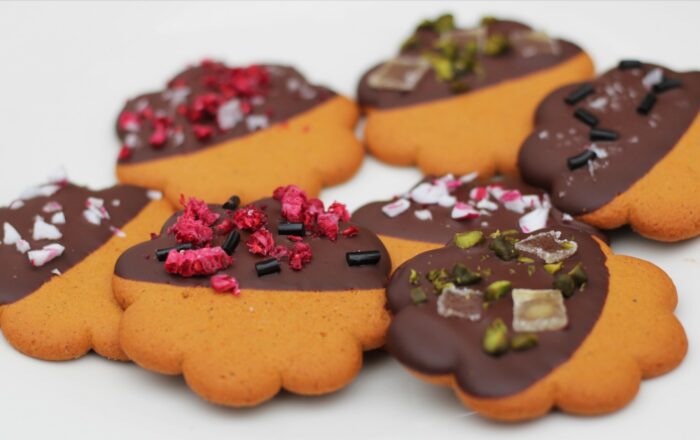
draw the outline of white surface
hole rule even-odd
[[[521,19],[580,44],[592,54],[600,69],[606,69],[624,56],[664,63],[675,69],[697,68],[699,3],[524,3],[320,3],[288,4],[185,4],[87,4],[0,4],[0,204],[6,204],[26,186],[38,182],[58,164],[65,164],[72,179],[96,187],[112,184],[117,142],[113,134],[114,117],[127,97],[160,86],[184,64],[211,55],[233,63],[269,60],[293,63],[312,79],[351,95],[362,70],[393,52],[419,19],[452,9],[462,25],[473,23],[484,13]],[[459,405],[450,392],[416,381],[383,352],[368,354],[364,369],[353,384],[339,393],[321,398],[305,398],[284,394],[254,410],[230,410],[209,405],[188,391],[181,378],[161,377],[130,364],[112,363],[92,354],[76,362],[46,363],[17,354],[0,338],[0,439],[37,438],[109,439],[142,438],[371,438],[433,438],[456,437],[589,439],[593,436],[608,438],[660,438],[673,432],[680,438],[698,438],[697,406],[700,378],[693,342],[700,339],[698,281],[700,240],[671,245],[649,242],[625,231],[614,234],[614,250],[647,259],[666,269],[678,286],[680,300],[677,315],[685,325],[692,347],[685,361],[675,372],[644,383],[636,400],[622,411],[606,417],[580,418],[555,413],[533,423],[506,426],[484,421]],[[365,202],[404,191],[420,176],[416,170],[387,167],[370,158],[351,182],[323,192],[325,201],[344,200],[353,209]]]

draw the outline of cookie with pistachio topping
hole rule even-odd
[[[450,14],[435,19],[422,22],[404,43],[396,57],[370,69],[361,79],[358,88],[358,102],[367,115],[365,137],[368,148],[380,160],[399,165],[417,164],[425,174],[465,173],[475,170],[487,176],[496,172],[515,173],[518,147],[532,130],[532,118],[538,102],[550,92],[564,84],[589,79],[593,74],[593,64],[588,55],[573,43],[553,38],[522,23],[485,17],[477,27],[468,29],[458,28]]]
[[[555,409],[574,414],[591,415],[612,412],[629,403],[637,393],[641,380],[665,373],[679,365],[687,350],[687,340],[683,328],[673,314],[677,301],[675,287],[667,275],[651,263],[631,257],[615,255],[603,241],[582,231],[547,228],[530,234],[518,232],[496,233],[478,229],[457,235],[449,246],[423,253],[407,261],[395,271],[387,288],[388,305],[394,316],[387,337],[387,348],[402,364],[418,377],[431,383],[451,387],[462,403],[486,418],[513,421],[537,418]]]
[[[120,336],[123,349],[139,365],[162,374],[182,374],[193,391],[211,402],[234,407],[256,405],[271,398],[282,389],[305,395],[318,395],[338,390],[351,382],[361,367],[363,352],[382,346],[389,321],[384,291],[391,266],[390,258],[380,240],[368,230],[348,223],[349,216],[343,204],[334,203],[327,207],[318,199],[309,198],[297,186],[279,187],[271,197],[240,206],[237,196],[222,205],[208,205],[197,199],[183,200],[184,209],[166,222],[159,237],[132,247],[120,257],[115,267],[114,290],[116,298],[125,309]]]
[[[353,131],[359,113],[353,102],[327,88],[313,84],[292,67],[267,64],[233,67],[218,62],[205,60],[180,72],[160,91],[141,95],[129,100],[120,113],[116,125],[121,148],[117,165],[117,176],[121,182],[160,189],[171,202],[176,204],[181,194],[197,194],[204,199],[217,202],[236,192],[246,203],[263,197],[279,185],[293,181],[315,196],[322,186],[336,184],[352,176],[361,163],[364,152]]]
[[[11,346],[28,355],[45,360],[65,360],[77,358],[92,350],[109,359],[125,360],[126,356],[119,346],[118,333],[121,310],[112,295],[111,276],[116,259],[127,248],[149,237],[172,212],[170,205],[157,194],[135,186],[119,185],[97,191],[72,184],[61,177],[50,182],[27,190],[8,207],[0,208],[0,224],[2,228],[0,254],[0,327]]]
[[[475,172],[461,176],[446,175],[441,177],[426,177],[407,192],[391,200],[369,203],[353,212],[353,221],[377,233],[390,253],[394,267],[422,252],[439,248],[452,239],[455,233],[469,231],[475,228],[482,228],[505,231],[512,230],[531,232],[548,227],[575,228],[586,231],[606,240],[600,231],[581,222],[551,206],[548,195],[544,192],[526,184],[516,178],[507,176],[487,178],[480,178]]]
[[[611,229],[628,224],[643,236],[662,241],[676,241],[700,235],[700,199],[694,195],[700,191],[700,86],[700,72],[676,72],[667,68],[634,60],[623,60],[617,66],[592,81],[567,85],[555,91],[542,101],[537,111],[534,131],[523,144],[519,157],[519,168],[524,181],[549,190],[554,205],[597,227]]]

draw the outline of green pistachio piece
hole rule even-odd
[[[474,272],[465,266],[459,263],[454,266],[452,271],[452,275],[454,280],[454,283],[459,286],[464,286],[474,284],[480,281],[482,277],[478,272]]]
[[[526,257],[522,256],[517,258],[518,262],[527,264],[531,264],[535,262],[535,260],[529,257]]]
[[[483,278],[487,278],[491,276],[492,274],[492,270],[489,268],[485,268],[482,270],[480,270],[480,272]]]
[[[451,40],[443,39],[436,42],[434,47],[439,51],[442,55],[450,60],[456,60],[458,53],[458,48],[456,43]]]
[[[481,18],[480,23],[481,26],[487,26],[495,23],[500,20],[493,16],[485,16]]]
[[[532,265],[528,265],[530,266],[527,266],[527,270],[528,276],[532,276],[534,274],[536,270],[536,266]]]
[[[483,238],[483,233],[480,231],[468,231],[470,232],[456,233],[453,239],[455,244],[461,249],[465,249],[470,248],[481,242]]]
[[[506,52],[510,45],[508,38],[504,34],[494,33],[487,37],[483,50],[485,54],[491,56],[497,56],[502,54]]]
[[[435,19],[433,23],[433,28],[437,33],[442,34],[451,31],[455,29],[454,18],[452,14],[444,14]]]
[[[502,232],[500,233],[503,235],[509,236],[510,235],[516,235],[520,232],[517,230],[513,229],[509,229]]]
[[[491,241],[489,245],[489,249],[493,251],[501,260],[508,261],[513,259],[517,257],[518,253],[513,244],[510,240],[507,240],[505,236],[502,235],[495,238]]]
[[[416,30],[431,29],[433,29],[434,25],[434,21],[429,19],[424,19],[417,25]]]
[[[564,241],[561,245],[562,248],[568,250],[573,248],[576,246],[575,242],[569,241]]]
[[[553,284],[553,288],[561,291],[563,296],[567,298],[571,297],[575,293],[576,285],[571,275],[565,274],[559,274],[555,276]]]
[[[400,49],[403,51],[405,50],[412,49],[416,48],[418,45],[418,40],[417,35],[413,34],[405,40],[402,44]]]
[[[434,269],[428,272],[426,276],[427,279],[432,282],[433,281],[439,278],[445,278],[449,277],[449,274],[445,268],[440,268],[442,269]]]
[[[522,333],[516,335],[511,339],[510,344],[511,349],[518,351],[522,351],[530,349],[538,345],[538,338],[536,334],[528,333]]]
[[[542,267],[551,275],[553,275],[558,272],[561,268],[563,263],[559,262],[557,263],[546,264]]]
[[[500,299],[509,293],[512,289],[512,282],[505,280],[499,280],[501,281],[496,281],[490,284],[486,289],[484,297],[485,301],[494,301]]]
[[[410,290],[410,296],[413,303],[417,305],[423,303],[427,301],[427,297],[424,291],[421,287],[415,287]]]
[[[438,79],[444,81],[451,81],[454,77],[454,72],[453,67],[451,61],[447,57],[441,56],[433,56],[429,60],[435,72]]]
[[[414,269],[410,269],[409,278],[409,283],[413,285],[418,285],[419,283],[419,276],[418,272]]]
[[[502,319],[496,319],[490,323],[485,332],[483,337],[482,346],[483,350],[487,353],[494,356],[498,356],[506,352],[509,348],[508,329]]]
[[[573,280],[577,287],[580,287],[587,282],[588,278],[586,273],[583,268],[581,263],[578,263],[568,274]]]

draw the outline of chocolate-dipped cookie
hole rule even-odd
[[[370,69],[361,79],[358,88],[358,103],[368,113],[365,131],[366,145],[376,157],[389,163],[403,165],[417,164],[425,174],[465,173],[475,170],[486,177],[496,172],[515,173],[518,148],[532,129],[532,118],[538,102],[551,91],[566,83],[588,79],[593,75],[593,65],[589,56],[573,43],[552,38],[521,23],[484,17],[477,28],[465,29],[457,28],[451,15],[445,15],[436,19],[423,21],[404,43],[396,57]]]
[[[488,178],[479,178],[475,172],[459,177],[448,175],[441,177],[426,177],[405,194],[390,200],[366,204],[354,212],[352,218],[354,222],[371,230],[377,234],[389,251],[394,267],[422,252],[442,247],[452,239],[455,233],[481,228],[504,231],[513,229],[526,232],[533,232],[546,227],[574,228],[585,231],[606,240],[601,232],[552,207],[547,194],[513,177],[503,176]]]
[[[283,183],[293,181],[315,196],[323,185],[331,185],[348,179],[360,165],[364,150],[352,131],[359,114],[354,103],[327,88],[310,83],[293,67],[266,64],[232,68],[220,62],[204,61],[198,65],[189,67],[174,77],[163,90],[139,96],[128,101],[118,117],[117,132],[122,145],[117,166],[117,177],[123,182],[162,189],[170,201],[176,204],[181,193],[197,194],[204,199],[216,202],[235,192],[246,202],[261,198]]]
[[[148,237],[173,212],[168,202],[157,200],[161,195],[134,186],[120,185],[98,191],[70,184],[63,177],[25,191],[10,207],[0,208],[0,222],[3,228],[0,250],[0,327],[10,344],[25,354],[47,360],[65,360],[80,357],[91,349],[106,358],[125,360],[125,356],[119,345],[117,332],[122,311],[112,296],[111,277],[116,259],[124,250]]]
[[[324,394],[342,388],[354,378],[362,364],[362,352],[382,346],[389,321],[384,292],[391,266],[390,258],[380,240],[368,230],[348,223],[349,215],[342,204],[334,203],[326,208],[320,200],[308,198],[297,186],[277,188],[273,198],[265,198],[248,205],[239,205],[239,197],[233,197],[223,205],[208,205],[197,199],[186,201],[184,209],[165,223],[159,237],[131,248],[121,256],[115,267],[114,290],[116,298],[125,309],[120,338],[123,349],[138,365],[165,374],[183,374],[190,387],[206,400],[229,406],[252,406],[271,398],[283,388],[291,392],[308,395]]]
[[[676,72],[667,68],[634,60],[622,60],[619,65],[590,82],[570,84],[557,90],[543,100],[537,111],[535,129],[522,146],[519,157],[519,168],[524,181],[549,190],[553,204],[586,222],[607,230],[627,224],[644,236],[661,241],[683,240],[700,234],[700,199],[692,196],[700,190],[700,102],[700,72]]]
[[[440,249],[423,253],[406,262],[396,270],[387,288],[388,304],[394,316],[387,337],[387,346],[391,353],[414,374],[429,382],[451,387],[463,403],[484,417],[510,421],[537,418],[556,408],[572,414],[590,415],[611,412],[627,404],[637,393],[641,379],[665,373],[678,365],[687,351],[687,340],[683,329],[673,314],[677,299],[674,285],[665,273],[650,263],[630,257],[616,255],[600,240],[583,231],[547,228],[531,234],[516,232],[500,233],[478,230],[457,234],[452,244]]]

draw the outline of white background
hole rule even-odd
[[[698,44],[699,3],[528,3],[329,3],[207,3],[141,4],[51,3],[0,4],[0,205],[10,202],[24,187],[41,181],[56,166],[64,163],[74,181],[96,187],[114,184],[113,166],[118,144],[113,134],[114,118],[126,97],[159,87],[185,64],[209,55],[235,64],[267,60],[295,64],[312,80],[352,95],[357,80],[365,68],[390,55],[421,18],[452,10],[462,25],[474,24],[483,13],[523,19],[555,35],[571,39],[590,51],[599,69],[606,69],[625,56],[663,63],[677,70],[700,68]],[[358,379],[343,391],[322,398],[306,398],[284,394],[256,409],[234,410],[211,406],[189,392],[180,377],[163,377],[130,364],[109,362],[93,354],[75,362],[47,363],[19,355],[0,337],[0,438],[102,438],[316,438],[431,438],[456,437],[590,439],[593,435],[608,438],[661,438],[673,432],[680,438],[698,438],[697,403],[700,386],[699,363],[693,343],[700,339],[699,259],[700,239],[672,245],[649,242],[625,230],[612,235],[615,251],[651,260],[668,272],[677,284],[680,299],[677,314],[684,324],[692,346],[685,362],[673,373],[644,383],[636,400],[624,410],[606,417],[584,418],[555,414],[527,424],[503,425],[485,421],[458,404],[449,391],[418,382],[383,352],[370,353]],[[352,208],[379,197],[387,197],[407,189],[420,176],[416,170],[387,167],[368,157],[359,173],[349,183],[323,191],[325,201],[343,200]]]

